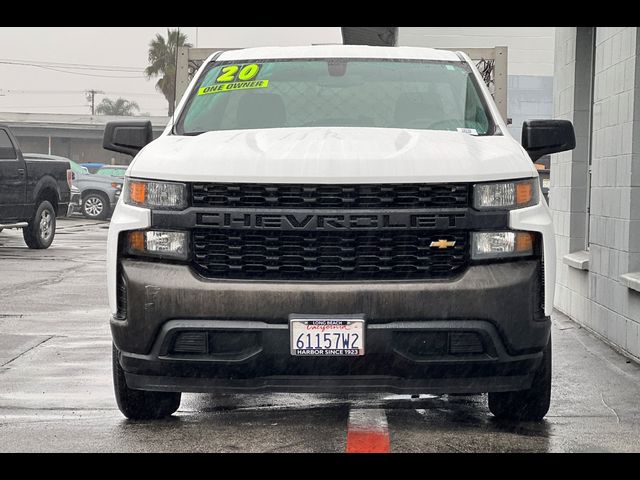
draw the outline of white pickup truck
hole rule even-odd
[[[550,212],[542,196],[533,159],[576,146],[571,122],[547,120],[524,122],[522,146],[512,138],[475,66],[464,53],[410,47],[314,46],[254,48],[213,54],[199,69],[162,136],[153,141],[149,122],[110,123],[105,130],[104,148],[135,155],[126,175],[123,193],[112,218],[108,242],[108,292],[112,318],[114,384],[119,408],[129,418],[164,418],[178,409],[182,392],[316,392],[489,393],[489,409],[498,417],[539,421],[548,412],[551,387],[551,346],[550,329],[555,273],[554,234]]]

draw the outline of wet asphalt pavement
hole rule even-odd
[[[59,219],[56,239],[50,249],[39,251],[27,249],[18,230],[0,232],[0,452],[28,451],[49,452],[344,452],[347,447],[347,425],[354,412],[386,421],[391,452],[640,452],[640,366],[626,359],[561,314],[554,315],[554,361],[552,407],[544,422],[537,423],[497,422],[488,411],[486,396],[443,396],[369,395],[347,396],[292,394],[231,395],[221,396],[184,394],[179,412],[167,421],[127,421],[116,408],[111,381],[111,347],[105,286],[105,247],[108,223],[76,219]]]

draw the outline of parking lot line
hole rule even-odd
[[[346,453],[390,453],[390,444],[386,414],[384,409],[350,409],[348,425]]]

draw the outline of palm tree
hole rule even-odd
[[[115,101],[105,97],[96,108],[96,113],[100,115],[132,116],[135,114],[135,111],[139,111],[139,105],[134,101],[130,101],[123,98],[119,98]]]
[[[169,116],[173,115],[175,104],[176,57],[177,55],[177,47],[191,47],[192,45],[186,41],[188,36],[176,30],[167,29],[167,36],[166,40],[161,34],[156,34],[155,38],[150,41],[148,54],[149,66],[145,69],[145,73],[148,79],[158,76],[160,77],[156,84],[156,89],[162,92],[169,104],[168,111]]]

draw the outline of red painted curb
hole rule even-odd
[[[350,413],[347,434],[347,438],[346,453],[390,453],[390,442],[386,417],[384,410],[352,410]]]
[[[347,434],[347,444],[346,453],[390,453],[390,444],[388,432],[366,431],[355,431],[349,430]]]

